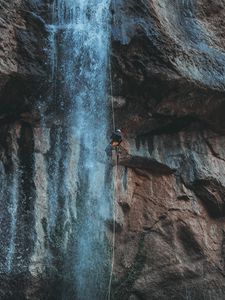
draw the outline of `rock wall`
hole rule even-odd
[[[116,193],[116,261],[114,273],[113,296],[114,300],[185,299],[224,299],[225,285],[225,206],[224,197],[225,151],[224,93],[225,87],[225,39],[224,30],[225,0],[147,0],[114,0],[111,5],[112,15],[112,85],[117,126],[122,128],[125,138],[121,152],[115,189]],[[45,24],[50,18],[48,4],[44,1],[10,1],[0,0],[0,23],[1,32],[0,57],[0,180],[1,198],[0,229],[2,242],[0,248],[0,299],[69,299],[74,295],[71,260],[64,259],[73,255],[75,234],[71,228],[76,218],[76,207],[72,199],[76,198],[77,188],[73,172],[77,164],[78,143],[68,133],[56,104],[46,108],[44,104],[48,101],[49,86],[46,41],[49,33]],[[57,190],[60,196],[60,214],[50,222],[49,215],[55,208],[50,206],[45,197],[47,189],[53,193]],[[64,191],[56,189],[62,185],[62,177],[69,190],[68,202],[64,202]],[[52,176],[60,170],[61,175],[53,185]],[[44,109],[48,119],[43,123],[40,116]],[[61,162],[66,151],[68,159],[66,166]],[[57,224],[55,232],[50,231],[51,222]],[[59,142],[68,135],[65,143]],[[17,219],[11,218],[17,211]]]
[[[47,67],[46,62],[47,55],[45,45],[47,34],[45,22],[48,18],[49,9],[45,1],[24,1],[20,0],[12,1],[6,1],[2,0],[0,3],[1,7],[0,16],[1,39],[0,56],[0,88],[1,106],[0,110],[1,120],[7,115],[7,119],[18,119],[23,113],[31,112],[41,93],[47,77]]]
[[[117,123],[125,133],[125,140],[120,158],[119,178],[116,189],[118,203],[117,208],[116,262],[114,292],[114,299],[223,299],[225,286],[224,281],[225,272],[224,265],[224,220],[225,214],[224,190],[225,186],[224,177],[225,168],[224,161],[224,65],[225,52],[224,45],[224,25],[223,18],[225,11],[225,1],[162,1],[158,0],[146,1],[131,1],[115,1],[112,7],[114,15],[113,24],[113,80],[114,102],[117,109],[116,115]]]
[[[73,266],[75,235],[73,229],[76,216],[76,202],[77,188],[77,182],[74,173],[77,163],[78,146],[71,135],[66,124],[63,119],[60,109],[56,110],[56,104],[48,101],[52,88],[48,53],[49,47],[49,26],[51,15],[51,3],[46,1],[2,1],[0,3],[0,26],[1,30],[0,59],[0,97],[1,101],[0,110],[0,185],[1,193],[0,233],[1,237],[0,256],[0,299],[64,299],[74,295],[74,287]],[[54,111],[53,117],[50,111]]]

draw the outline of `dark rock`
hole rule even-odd
[[[225,192],[225,188],[221,183],[217,181],[213,178],[209,179],[197,180],[193,183],[193,189],[197,195],[204,203],[209,213],[212,217],[225,217],[225,198],[224,200]]]
[[[13,114],[14,120],[20,112],[29,111],[30,113],[35,106],[47,79],[47,55],[44,50],[47,45],[47,29],[46,25],[48,8],[47,3],[31,1],[21,1],[19,0],[12,2],[2,0],[0,3],[1,7],[0,18],[2,26],[1,30],[0,63],[0,94],[1,102],[0,115],[5,118],[10,118]]]
[[[112,2],[112,92],[111,99],[115,105],[116,126],[122,128],[125,137],[121,148],[115,183],[115,217],[116,233],[115,262],[112,298],[118,300],[190,299],[223,300],[225,291],[225,229],[224,225],[225,209],[225,120],[224,116],[225,106],[224,96],[225,88],[225,11],[223,1],[197,0],[157,0],[151,1],[120,0]],[[66,117],[59,98],[49,105],[47,96],[53,88],[48,76],[47,38],[50,32],[48,26],[52,1],[12,1],[0,0],[0,159],[0,299],[73,299],[75,294],[74,287],[74,245],[77,238],[75,230],[76,206],[74,199],[79,198],[80,188],[72,172],[78,165],[79,143],[71,136],[65,123]],[[53,194],[56,189],[59,194],[60,213],[55,217],[55,230],[50,230],[49,215],[51,209],[46,194]],[[110,219],[107,223],[109,229],[107,233],[111,242],[114,220]],[[17,207],[18,211],[16,222],[10,216]],[[43,110],[46,115],[45,122],[40,122],[40,114]],[[19,194],[19,203],[14,203],[15,193]],[[64,34],[62,29],[57,37],[57,43]],[[110,181],[111,173],[109,169],[105,181]],[[69,201],[65,203],[65,192],[63,186],[67,186],[66,196]],[[99,152],[99,163],[103,163],[101,156],[103,150]],[[65,165],[63,160],[65,154],[69,157]],[[64,105],[68,105],[66,89]],[[13,235],[15,227],[20,230]]]

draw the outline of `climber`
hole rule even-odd
[[[110,138],[110,142],[108,146],[106,147],[105,151],[108,156],[112,156],[112,152],[114,149],[117,153],[119,149],[119,147],[123,139],[121,130],[120,129],[116,129],[112,134]]]

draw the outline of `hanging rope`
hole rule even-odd
[[[109,284],[108,289],[108,295],[107,300],[110,300],[111,298],[112,281],[114,269],[115,259],[115,254],[116,234],[116,226],[117,208],[116,203],[117,191],[118,171],[118,156],[117,154],[116,163],[116,167],[115,172],[113,175],[114,181],[113,179],[114,184],[113,211],[113,220],[112,239],[112,251],[111,268]],[[113,90],[112,75],[112,71],[111,60],[109,57],[109,69],[110,89],[111,106],[112,114],[112,119],[113,131],[117,130],[116,129],[115,116],[114,104],[113,97]]]
[[[112,299],[111,298],[111,295],[112,281],[114,269],[115,259],[115,253],[116,235],[116,223],[117,209],[115,204],[115,200],[113,198],[113,222],[112,239],[112,253],[111,266],[111,270],[109,283],[108,294],[108,300]],[[117,195],[117,183],[118,165],[118,157],[117,160],[115,173],[114,190],[115,195]]]
[[[109,69],[110,85],[110,91],[111,105],[112,117],[113,127],[113,131],[115,131],[116,130],[115,119],[114,102],[113,95],[113,89],[112,78],[112,74],[111,61],[109,58]]]
[[[113,92],[112,75],[112,69],[111,60],[109,56],[109,64],[108,62],[109,72],[110,88],[111,107],[112,116],[113,130],[114,131],[116,130],[115,117],[114,105],[113,96]],[[114,0],[112,0],[113,11],[114,10],[115,12],[115,5]],[[108,49],[108,53],[110,53],[110,47],[111,43],[109,43]],[[114,23],[114,16],[112,16],[112,20]],[[110,32],[109,29],[108,32]]]
[[[115,201],[117,200],[115,199],[113,199],[113,220],[112,239],[112,253],[111,266],[111,270],[109,284],[108,291],[108,295],[107,299],[109,300],[111,299],[111,295],[112,281],[114,269],[115,259],[115,252],[116,232],[116,217],[117,215]],[[112,75],[111,62],[109,58],[109,68],[110,86],[110,90],[111,94],[110,99],[111,97],[112,118],[113,128],[114,132],[116,130],[115,119],[114,103],[113,98],[113,94]],[[115,175],[113,176],[114,180],[113,179],[114,185],[114,192],[115,198],[116,198],[117,192],[118,163],[118,157],[117,155],[116,166]]]

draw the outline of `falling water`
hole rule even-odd
[[[62,111],[66,111],[66,121],[74,140],[79,146],[79,162],[77,166],[78,193],[77,200],[77,211],[76,232],[74,252],[74,281],[77,300],[98,300],[105,299],[107,291],[107,284],[109,272],[109,258],[107,244],[105,222],[110,216],[110,203],[105,184],[105,170],[106,166],[104,148],[106,144],[106,135],[108,128],[107,72],[109,37],[108,26],[110,0],[55,0],[53,5],[54,13],[54,20],[52,31],[53,37],[50,42],[55,46],[52,52],[52,80],[57,83],[54,89],[54,96],[58,106]],[[56,203],[54,199],[55,190],[53,185],[52,189],[53,215]],[[53,172],[59,178],[56,168]]]
[[[7,271],[10,272],[11,272],[12,268],[12,265],[15,252],[15,245],[16,233],[17,229],[16,227],[18,203],[18,171],[16,170],[14,170],[10,186],[10,200],[11,202],[9,208],[10,213],[12,220],[11,219],[10,234],[10,241],[7,258]]]
[[[10,232],[10,240],[7,257],[6,259],[7,263],[7,271],[10,272],[12,271],[13,257],[14,259],[15,249],[15,243],[17,228],[17,216],[18,204],[18,200],[19,190],[18,192],[19,186],[19,173],[17,165],[17,164],[14,160],[13,165],[13,171],[11,175],[10,182],[9,187],[10,185],[9,196],[9,212],[11,217]]]

